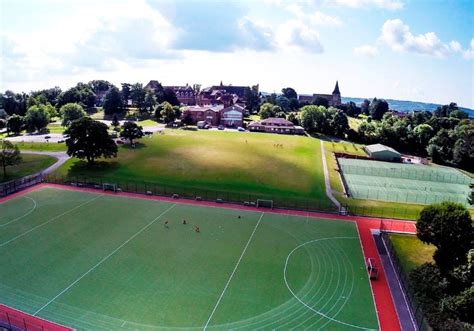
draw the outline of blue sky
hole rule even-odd
[[[0,5],[1,25],[0,90],[28,91],[52,86],[69,87],[80,81],[107,79],[116,84],[123,82],[146,82],[156,79],[167,85],[200,83],[205,86],[222,82],[237,85],[260,84],[261,91],[274,92],[290,85],[300,93],[330,93],[338,79],[343,96],[388,98],[443,103],[454,101],[463,106],[474,108],[474,1],[362,0],[314,0],[286,1],[282,0],[222,1],[93,0],[1,0]]]

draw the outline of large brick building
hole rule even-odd
[[[234,104],[245,105],[245,100],[246,94],[250,91],[250,87],[246,86],[242,86],[224,85],[221,81],[220,85],[213,86],[202,89],[196,98],[196,104],[203,106],[209,104],[215,105],[216,104],[222,104],[226,107],[230,106]]]
[[[327,100],[330,107],[331,106],[336,107],[341,105],[342,104],[341,99],[341,95],[338,84],[338,81],[336,81],[336,84],[332,94],[323,94],[303,95],[299,95],[298,101],[302,102],[306,102],[310,103],[314,101],[317,98],[323,98]]]
[[[182,119],[191,123],[196,124],[202,121],[213,126],[221,125],[227,127],[241,127],[243,124],[243,120],[245,109],[238,105],[232,105],[228,107],[224,107],[223,105],[215,105],[211,106],[191,106],[184,109],[182,115]]]
[[[187,84],[184,86],[161,86],[164,89],[172,89],[175,94],[180,104],[185,105],[196,105],[196,96],[195,92],[192,87]],[[161,85],[157,80],[152,80],[147,84],[145,85],[145,89],[151,90],[155,92]]]

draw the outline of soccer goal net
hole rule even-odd
[[[261,199],[257,199],[257,208],[263,207],[265,208],[269,208],[273,209],[273,200]]]
[[[103,191],[109,190],[110,191],[116,192],[117,190],[117,184],[109,183],[103,183]]]

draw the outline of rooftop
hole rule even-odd
[[[385,151],[389,151],[395,153],[399,155],[401,155],[399,152],[392,148],[391,147],[380,144],[372,144],[374,145],[369,145],[365,146],[366,151],[370,153],[377,152]]]

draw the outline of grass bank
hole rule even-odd
[[[433,255],[436,249],[436,247],[432,245],[427,245],[422,242],[414,235],[394,234],[390,234],[389,238],[393,246],[400,261],[402,268],[407,275],[411,270],[425,263],[433,262]]]
[[[7,175],[5,178],[3,175],[3,169],[0,169],[0,182],[4,182],[8,181],[29,175],[33,174],[45,169],[56,162],[57,159],[53,157],[44,155],[26,154],[22,154],[22,161],[19,165],[9,166],[6,169]]]

